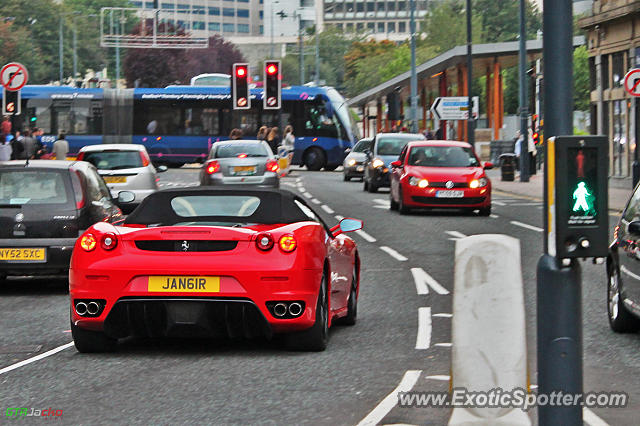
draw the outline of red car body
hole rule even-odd
[[[479,209],[482,215],[489,215],[491,207],[491,183],[483,169],[492,167],[491,163],[485,163],[484,167],[473,151],[471,145],[465,142],[451,141],[412,141],[405,147],[397,161],[392,164],[390,199],[391,203],[391,209],[399,209],[401,213],[405,213],[412,208],[459,208],[469,210]],[[468,155],[470,166],[460,166],[461,162],[447,162],[446,155],[440,164],[436,159],[425,160],[425,165],[416,164],[414,155],[418,150],[425,151],[425,148],[445,154],[448,149],[457,155],[463,152]],[[456,164],[456,167],[451,167],[446,164]]]
[[[70,286],[72,332],[79,350],[89,352],[112,348],[116,339],[132,335],[158,336],[233,337],[269,337],[277,333],[304,333],[317,326],[323,289],[326,293],[326,330],[340,317],[354,323],[359,283],[359,260],[355,241],[341,233],[339,225],[329,230],[302,199],[287,191],[263,189],[206,189],[165,190],[150,195],[121,227],[101,222],[89,228],[77,242],[72,256],[69,280]],[[213,219],[194,216],[186,226],[167,218],[165,227],[150,223],[167,214],[155,212],[178,197],[182,200],[206,196],[216,197],[221,194],[230,198],[237,194],[259,198],[261,204],[269,204],[280,213],[259,217],[249,216],[243,226],[198,225],[198,221],[209,222]],[[93,315],[84,312],[92,301],[100,306]],[[302,349],[321,350],[325,347],[311,344]],[[94,248],[88,252],[91,241],[89,234],[93,235]],[[258,219],[267,222],[275,220],[281,223],[256,223]],[[292,215],[290,209],[300,208]]]

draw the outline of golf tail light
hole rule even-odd
[[[97,242],[93,234],[86,234],[81,237],[80,244],[81,248],[86,251],[89,252],[95,249]]]
[[[274,243],[273,237],[268,233],[262,233],[257,236],[256,240],[256,244],[257,248],[263,251],[267,251],[271,249],[273,247]]]
[[[278,162],[274,160],[269,160],[266,165],[266,170],[270,172],[278,172],[279,168]]]
[[[107,233],[102,237],[101,242],[101,247],[105,250],[110,250],[114,249],[117,245],[117,238],[115,234],[111,233]]]
[[[384,161],[378,158],[375,158],[372,163],[372,166],[375,168],[379,168],[384,166]]]
[[[285,235],[280,238],[279,243],[280,247],[283,251],[288,253],[292,252],[296,249],[297,245],[297,241],[293,235]]]
[[[209,175],[211,175],[219,171],[220,169],[220,165],[217,161],[213,160],[215,161],[210,161],[207,165],[207,166],[206,170]]]

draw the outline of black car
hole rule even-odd
[[[33,160],[28,163],[22,160],[0,163],[0,280],[9,275],[33,275],[67,273],[71,255],[76,240],[83,231],[96,222],[114,222],[122,219],[122,212],[115,204],[105,183],[93,165],[80,161]],[[123,198],[134,194],[128,193]]]
[[[607,295],[607,308],[610,326],[616,332],[632,332],[640,330],[640,184],[635,189],[623,212],[622,216],[614,230],[614,237],[609,249],[609,255],[607,259],[608,290]]]
[[[365,150],[366,157],[364,161],[364,174],[363,178],[364,186],[364,190],[374,193],[381,187],[390,187],[389,171],[391,162],[397,160],[404,146],[410,141],[425,140],[425,136],[421,134],[399,133],[378,133],[375,138],[370,149]]]

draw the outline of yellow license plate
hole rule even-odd
[[[220,277],[210,276],[150,276],[148,279],[148,292],[174,292],[207,293],[220,291]]]
[[[125,176],[105,176],[103,177],[106,183],[126,183],[127,179],[127,177]]]
[[[9,261],[46,261],[46,252],[45,248],[0,248],[0,260]]]
[[[255,172],[255,166],[234,166],[234,172]]]

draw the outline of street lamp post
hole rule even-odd
[[[304,71],[304,54],[303,50],[304,48],[303,39],[302,16],[300,11],[296,11],[296,15],[298,19],[299,41],[299,56],[300,78],[300,86],[304,85],[305,74]]]
[[[473,107],[472,84],[473,73],[472,64],[472,4],[471,0],[467,0],[466,6],[467,12],[466,16],[467,24],[467,56],[466,60],[467,64],[467,82],[468,104],[468,112],[469,112],[467,124],[468,142],[471,146],[475,148],[475,123],[473,115]]]
[[[528,134],[528,115],[526,73],[527,60],[526,57],[526,43],[525,0],[519,0],[519,19],[520,29],[519,52],[519,93],[521,146],[520,147],[520,182],[529,182],[529,167]]]
[[[59,30],[59,80],[61,86],[63,83],[63,28],[63,19],[64,15],[60,15]]]
[[[411,124],[411,133],[418,133],[417,110],[417,86],[416,63],[416,49],[415,34],[416,30],[415,19],[415,0],[410,0],[410,30],[411,36],[410,40],[411,54],[411,65],[410,88]]]

